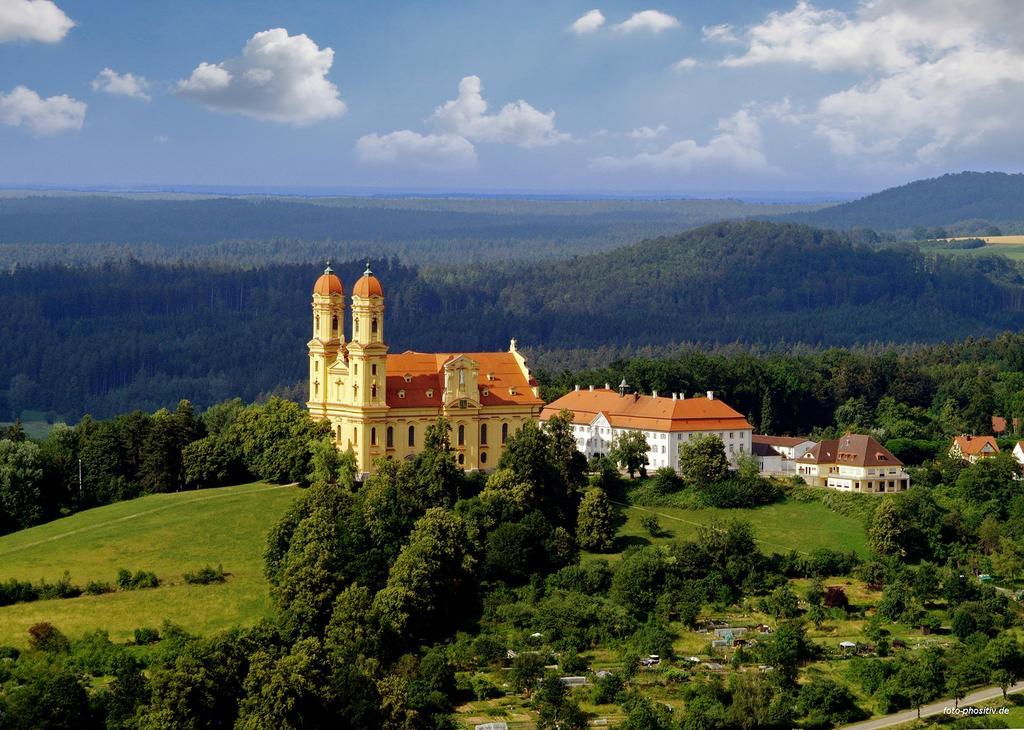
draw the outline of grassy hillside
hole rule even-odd
[[[817,211],[784,215],[778,219],[841,229],[864,227],[880,230],[908,229],[918,226],[943,226],[970,220],[1000,222],[1024,220],[1024,175],[992,172],[964,172],[931,179],[917,181],[867,196],[858,200]]]
[[[749,521],[762,551],[766,553],[787,553],[792,550],[806,554],[817,548],[828,548],[840,551],[853,551],[863,556],[867,555],[865,527],[860,520],[834,512],[819,502],[800,502],[789,500],[752,509],[722,509],[710,507],[695,509],[656,506],[652,507],[628,506],[622,503],[615,504],[623,521],[616,534],[621,546],[693,540],[695,531],[698,527],[736,519]],[[642,517],[654,514],[665,534],[654,539],[641,525]]]
[[[107,629],[115,640],[130,638],[134,628],[146,626],[158,627],[165,617],[193,632],[206,633],[238,625],[251,625],[270,612],[270,600],[261,565],[265,533],[298,494],[298,488],[256,484],[180,493],[153,495],[94,509],[0,538],[0,581],[9,578],[55,581],[68,569],[74,583],[81,586],[94,579],[113,583],[119,568],[154,571],[162,582],[160,588],[12,605],[0,608],[0,645],[25,645],[27,628],[38,621],[49,621],[73,637],[93,629]],[[205,586],[184,584],[183,573],[219,562],[230,575],[225,584]]]

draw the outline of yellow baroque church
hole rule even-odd
[[[359,472],[369,474],[377,457],[410,458],[422,449],[427,428],[443,415],[451,425],[451,441],[458,463],[467,470],[496,467],[509,436],[526,422],[538,416],[544,404],[539,395],[539,389],[513,339],[507,352],[463,353],[423,353],[410,351],[389,355],[384,333],[385,313],[383,286],[368,266],[353,288],[351,300],[352,322],[351,340],[346,341],[344,325],[346,304],[343,284],[329,265],[314,285],[312,297],[313,336],[308,345],[309,367],[309,411],[315,419],[329,420],[338,449],[354,451]]]

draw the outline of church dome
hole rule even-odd
[[[367,262],[367,266],[362,277],[356,283],[353,289],[353,296],[366,297],[376,296],[383,297],[383,291],[379,280],[375,277],[370,269],[369,262]]]
[[[323,273],[317,280],[314,286],[313,293],[324,296],[328,296],[336,294],[340,295],[344,294],[343,284],[339,278],[333,271],[328,264]]]

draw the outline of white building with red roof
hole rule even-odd
[[[840,439],[823,440],[796,460],[797,472],[808,484],[841,490],[868,493],[900,492],[909,488],[910,480],[902,462],[871,436],[847,433]]]
[[[587,458],[607,454],[615,438],[626,431],[635,430],[644,434],[649,445],[648,468],[653,469],[665,467],[678,468],[679,445],[697,436],[712,435],[720,437],[732,462],[741,454],[750,454],[752,429],[745,417],[709,392],[706,397],[684,398],[674,394],[670,397],[625,392],[625,386],[615,391],[607,385],[603,388],[577,388],[549,404],[541,411],[540,420],[545,421],[564,410],[572,411],[577,447]]]
[[[333,439],[340,450],[353,450],[360,472],[369,474],[377,457],[410,458],[422,449],[427,428],[443,415],[452,426],[451,441],[458,463],[467,469],[490,469],[497,465],[509,435],[539,414],[543,406],[538,384],[512,339],[508,352],[390,353],[384,337],[384,294],[382,285],[368,267],[353,287],[351,300],[352,320],[351,340],[346,340],[344,323],[346,306],[343,284],[329,266],[315,284],[312,297],[313,337],[308,344],[309,366],[309,411],[314,418],[330,421]]]

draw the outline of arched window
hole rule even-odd
[[[337,439],[339,443],[341,442],[342,438],[342,429],[341,425],[338,425],[336,430],[337,432]]]
[[[378,332],[378,320],[374,317],[371,321],[371,334],[376,335]]]
[[[507,442],[508,434],[508,422],[502,424],[501,435],[501,442],[503,446]]]
[[[353,387],[353,398],[356,399],[358,398],[358,385],[354,384]]]
[[[315,381],[314,384],[314,392],[315,396],[319,396],[319,381]]]
[[[375,427],[371,427],[371,431],[370,438],[372,447],[377,445],[377,432]]]
[[[488,452],[484,451],[480,453],[480,460],[481,464],[486,464],[487,460],[487,453]]]
[[[408,447],[415,447],[415,426],[411,424],[408,428]]]
[[[353,427],[353,441],[357,443],[358,443],[358,429],[357,427]]]
[[[315,328],[318,332],[319,331],[320,325],[320,315],[316,315],[315,318]]]
[[[394,430],[392,426],[388,426],[386,430],[386,448],[394,448]]]
[[[376,400],[377,396],[377,385],[372,383],[371,388],[371,398]]]
[[[354,316],[353,321],[353,329],[355,334],[358,334],[359,330],[359,318]]]
[[[463,453],[459,453],[458,456],[458,463],[459,465],[463,465],[465,461],[465,456]]]
[[[480,429],[480,445],[487,445],[487,440],[488,436],[487,431],[487,424],[481,424]]]
[[[336,334],[338,330],[338,318],[336,315],[332,317],[332,332]]]
[[[465,442],[465,426],[460,424],[458,427],[458,446],[464,446]]]

